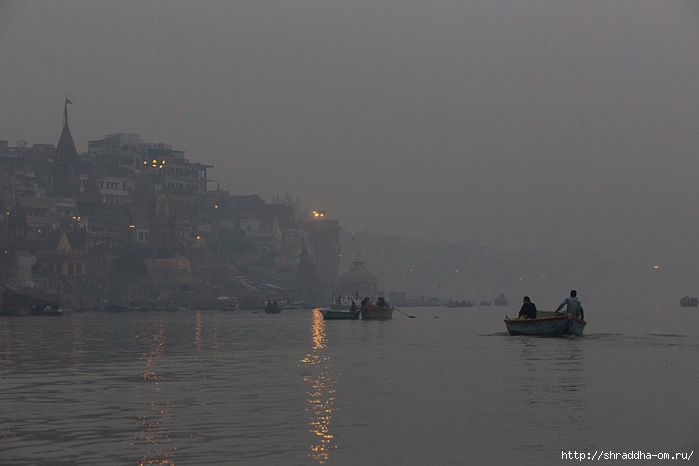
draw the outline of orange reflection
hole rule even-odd
[[[324,464],[328,459],[332,450],[336,449],[337,445],[332,445],[333,437],[330,430],[334,401],[335,390],[331,372],[332,366],[327,356],[323,355],[323,349],[327,347],[327,340],[325,323],[320,312],[316,309],[313,313],[312,326],[313,333],[312,338],[313,344],[312,351],[300,361],[313,369],[314,374],[307,375],[303,378],[309,385],[307,392],[307,401],[310,406],[308,410],[311,414],[309,423],[311,432],[316,436],[316,440],[310,447],[309,458],[317,460],[319,464]]]
[[[143,354],[140,360],[143,366],[142,383],[136,387],[138,397],[143,399],[142,403],[146,408],[146,414],[138,417],[137,425],[141,428],[135,434],[136,439],[132,444],[140,446],[145,450],[139,462],[139,466],[152,465],[165,465],[174,466],[175,462],[170,457],[175,448],[164,448],[170,441],[170,432],[164,426],[165,422],[169,420],[169,400],[162,400],[159,386],[161,377],[156,371],[158,362],[165,354],[165,343],[164,320],[159,319],[153,322],[153,327],[144,329],[142,338],[150,343],[147,352]]]

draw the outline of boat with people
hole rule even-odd
[[[696,297],[684,296],[686,297],[681,298],[680,303],[681,307],[695,307],[699,306],[699,299]]]
[[[383,297],[378,297],[376,305],[368,298],[364,298],[361,303],[360,309],[362,320],[385,320],[392,319],[393,308]]]
[[[508,301],[504,294],[501,293],[494,301],[495,306],[506,306],[508,305]]]
[[[536,318],[532,319],[522,318],[513,318],[511,319],[506,316],[504,320],[506,327],[510,335],[552,336],[562,336],[569,335],[580,336],[583,334],[586,324],[585,320],[566,314],[539,311]]]
[[[266,303],[264,310],[265,313],[270,314],[277,314],[281,313],[282,309],[282,308],[278,301],[273,301],[271,300]]]

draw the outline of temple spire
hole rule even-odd
[[[64,112],[63,125],[63,129],[68,128],[68,118],[67,105],[70,104],[74,104],[68,98],[66,94],[66,98],[64,104]]]

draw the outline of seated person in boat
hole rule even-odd
[[[358,308],[354,300],[350,301],[352,302],[350,309],[350,313],[351,312],[355,313],[358,312]]]
[[[362,299],[361,303],[361,307],[364,307],[369,304],[372,304],[372,302],[370,298],[368,297],[366,297]]]
[[[567,307],[565,313],[574,317],[579,318],[584,320],[584,311],[578,298],[577,297],[577,290],[570,290],[570,297],[565,298],[563,302],[560,304],[556,310],[558,313],[563,307]]]
[[[383,307],[385,308],[389,307],[389,305],[387,301],[382,297],[378,297],[376,305],[379,307]]]
[[[519,319],[533,319],[537,317],[537,310],[535,304],[531,302],[530,298],[527,296],[523,296],[523,304],[519,312]]]

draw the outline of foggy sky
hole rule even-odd
[[[699,229],[699,130],[699,7],[695,1],[620,0],[436,1],[400,0],[346,1],[339,0],[114,2],[88,1],[2,2],[0,12],[0,139],[57,144],[61,129],[62,106],[66,93],[75,104],[69,108],[71,130],[79,151],[109,132],[138,132],[147,142],[164,142],[188,153],[189,160],[216,165],[209,176],[234,194],[257,194],[269,201],[275,193],[297,195],[306,207],[324,209],[346,229],[433,240],[476,240],[497,250],[585,248],[619,260],[634,257],[671,266],[694,259]]]

